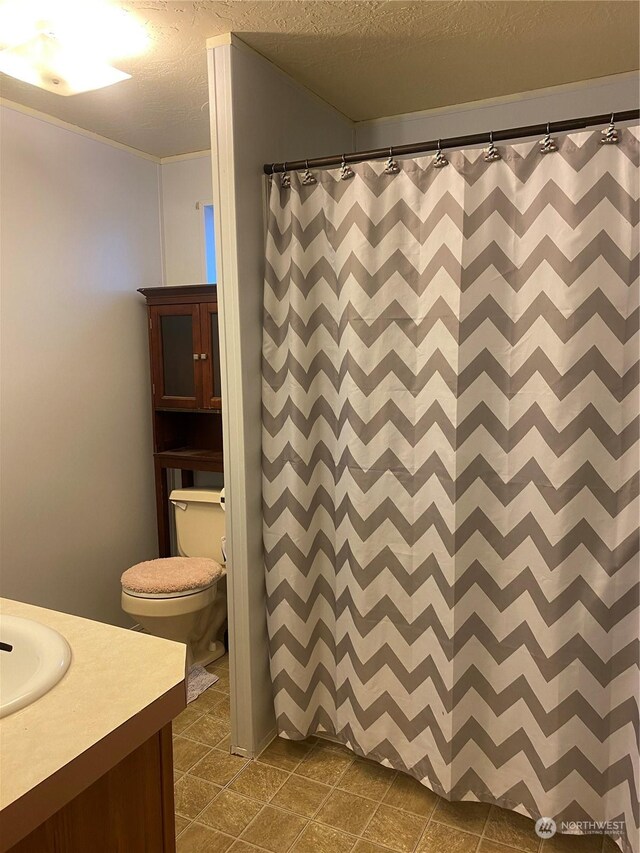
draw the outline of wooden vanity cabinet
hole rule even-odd
[[[6,853],[175,853],[175,833],[171,723],[147,740],[28,835],[9,849]]]
[[[139,290],[147,301],[153,418],[154,460],[159,556],[166,557],[171,555],[168,469],[180,470],[183,487],[193,485],[193,472],[198,471],[222,473],[222,399],[217,292],[216,285],[188,285],[147,288]]]

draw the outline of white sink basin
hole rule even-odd
[[[57,631],[30,619],[6,615],[0,617],[0,717],[5,716],[30,704],[45,694],[61,680],[68,668],[71,661],[71,651],[67,642]]]

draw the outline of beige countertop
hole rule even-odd
[[[176,716],[185,706],[185,645],[82,618],[0,598],[0,614],[29,618],[51,627],[66,638],[72,650],[72,662],[63,679],[45,695],[30,705],[0,720],[0,849],[5,850],[63,806]]]

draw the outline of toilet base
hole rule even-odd
[[[226,577],[222,581],[203,591],[190,595],[165,599],[159,598],[143,598],[132,595],[123,590],[121,602],[123,610],[142,626],[145,631],[152,635],[187,644],[187,669],[194,664],[206,666],[224,655],[225,651],[224,644],[221,640],[226,624]]]

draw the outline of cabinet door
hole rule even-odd
[[[217,303],[202,303],[200,307],[202,348],[201,361],[203,381],[203,408],[221,410],[222,400],[219,336]]]
[[[201,350],[199,308],[197,304],[153,306],[150,309],[152,376],[154,405],[160,407],[192,409],[199,407],[202,394],[202,381],[199,360]]]

